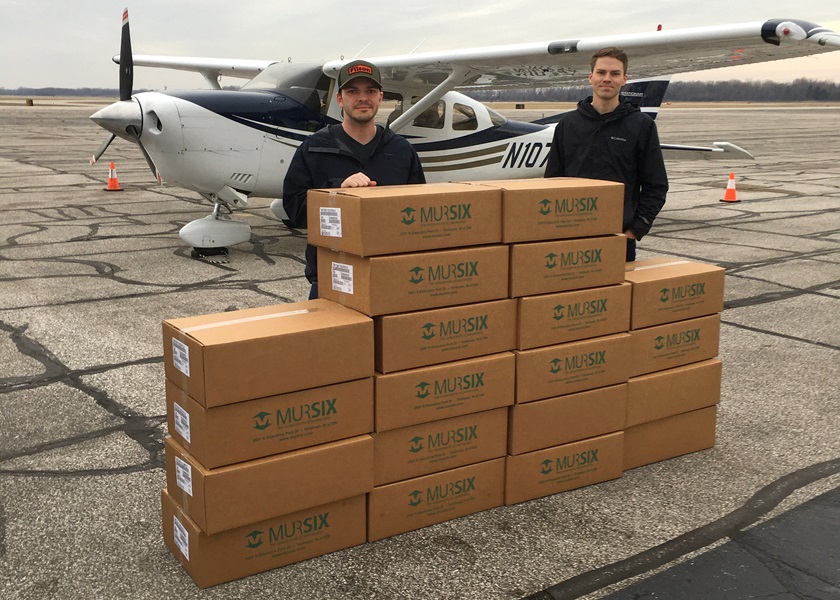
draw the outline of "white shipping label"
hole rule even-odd
[[[342,237],[341,209],[336,207],[320,207],[320,234],[325,237]]]
[[[174,403],[174,422],[176,431],[186,442],[191,443],[190,434],[190,414],[182,407],[178,403]]]
[[[172,339],[173,361],[174,367],[188,377],[190,376],[189,349],[187,345],[173,337]]]
[[[189,534],[177,517],[173,516],[174,542],[188,561],[189,559]]]
[[[191,465],[176,456],[175,461],[176,480],[178,487],[191,496],[192,496]]]
[[[352,294],[354,293],[353,279],[353,266],[348,264],[332,262],[332,289],[341,293]]]

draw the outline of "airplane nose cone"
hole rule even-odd
[[[133,100],[124,100],[109,105],[90,116],[90,119],[106,130],[118,136],[128,139],[133,139],[128,133],[129,127],[134,127],[138,133],[142,131],[142,112],[138,103]]]

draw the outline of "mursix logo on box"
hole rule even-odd
[[[657,336],[654,340],[654,350],[660,350],[667,348],[674,348],[700,341],[700,328],[696,328],[691,330],[687,330],[664,336]]]
[[[559,472],[573,468],[592,464],[598,462],[598,453],[599,449],[588,450],[577,453],[569,454],[551,459],[547,459],[539,463],[538,467],[541,474],[548,475],[554,472]]]
[[[606,363],[606,350],[602,351],[597,351],[570,356],[563,358],[555,358],[549,361],[549,370],[552,374],[556,374],[564,370],[569,371],[579,370]]]
[[[474,333],[489,329],[488,319],[490,315],[484,314],[443,321],[436,325],[430,322],[421,327],[421,337],[425,340],[430,340],[438,336],[444,338],[456,336],[461,334]]]
[[[595,300],[581,302],[565,305],[560,304],[554,307],[554,311],[553,320],[562,320],[566,315],[571,320],[588,316],[601,314],[607,311],[607,299],[597,299]]]
[[[418,506],[423,503],[424,499],[427,504],[439,502],[448,498],[463,495],[476,490],[475,483],[475,476],[453,481],[446,482],[426,488],[425,494],[419,490],[415,490],[408,494],[409,500],[409,506],[414,507]]]
[[[459,428],[440,431],[428,434],[426,437],[416,436],[409,441],[409,452],[416,454],[422,451],[426,448],[430,450],[438,449],[471,441],[478,439],[477,425],[469,425]]]
[[[430,391],[432,387],[428,382],[421,382],[415,386],[416,391],[416,397],[421,400],[426,398],[430,395]]]
[[[665,303],[670,301],[677,302],[690,298],[705,295],[705,282],[699,282],[671,288],[665,287],[660,290],[660,302]]]
[[[479,276],[478,269],[478,261],[466,261],[468,262],[430,265],[424,268],[417,266],[409,270],[409,282],[413,284],[419,284],[424,282],[427,278],[430,283],[444,281],[465,279]]]
[[[282,523],[276,527],[270,527],[268,530],[268,543],[270,544],[295,538],[303,537],[304,535],[316,532],[330,527],[329,520],[329,512],[325,512],[307,517],[302,519],[298,519]],[[255,549],[261,546],[264,542],[265,531],[253,530],[245,536],[246,542],[245,546],[251,549]]]
[[[284,409],[278,409],[276,412],[276,424],[278,427],[303,421],[316,419],[337,414],[337,408],[336,406],[337,398],[332,398],[288,407]],[[254,428],[261,431],[271,426],[271,414],[263,411],[253,416],[255,420]]]
[[[461,203],[442,206],[421,207],[419,213],[419,220],[421,224],[430,224],[434,223],[466,221],[472,219],[471,210],[471,203]],[[402,215],[401,222],[406,225],[413,225],[417,220],[417,210],[410,207],[406,207],[401,212]]]
[[[559,215],[574,213],[596,212],[598,209],[597,203],[599,197],[583,197],[579,198],[564,198],[552,200],[548,199],[541,200],[538,204],[538,210],[539,214],[546,216],[552,213]]]

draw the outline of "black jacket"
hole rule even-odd
[[[405,139],[395,134],[389,129],[381,129],[375,147],[366,161],[362,162],[349,145],[341,137],[341,125],[337,124],[323,128],[305,140],[297,150],[288,168],[283,187],[283,205],[293,227],[307,228],[307,213],[306,194],[309,189],[320,188],[338,188],[347,177],[361,171],[380,186],[425,183],[425,177],[416,151]],[[317,256],[315,247],[307,245],[306,252],[307,265],[304,272],[311,283],[317,281]]]
[[[631,229],[639,240],[649,231],[655,218],[665,203],[668,186],[667,176],[655,123],[650,117],[628,103],[623,103],[613,112],[601,116],[593,107],[591,97],[579,102],[576,110],[562,115],[556,126],[545,172],[546,177],[568,176],[608,180],[625,183],[623,230]]]

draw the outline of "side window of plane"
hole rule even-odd
[[[463,131],[474,130],[478,129],[478,121],[474,109],[469,106],[457,103],[453,106],[453,120],[452,125],[454,130],[459,130]]]
[[[412,125],[415,127],[437,129],[442,129],[444,125],[445,109],[445,105],[444,101],[440,100],[428,108],[414,119]]]

